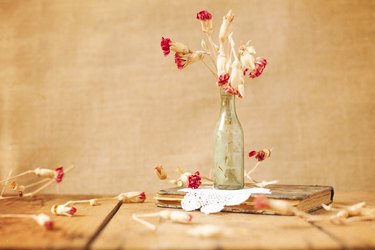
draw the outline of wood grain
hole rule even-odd
[[[207,216],[199,212],[193,212],[193,225],[174,224],[170,222],[161,223],[154,233],[130,218],[133,213],[146,213],[160,211],[153,202],[149,201],[143,204],[123,204],[119,210],[90,247],[97,249],[313,249],[375,249],[373,234],[375,227],[375,222],[364,222],[341,226],[323,222],[312,224],[291,216],[266,216],[250,214],[240,214],[220,213]],[[115,206],[117,202],[108,202],[96,207],[78,205],[78,214],[72,218],[66,217],[51,217],[55,220],[56,230],[52,231],[46,231],[32,220],[6,219],[0,219],[0,249],[38,249],[42,248],[55,249],[82,249],[87,245],[88,241],[108,214]],[[12,201],[0,201],[0,213],[38,213],[43,212],[50,215],[49,209],[52,204],[65,202],[71,199],[90,198],[86,196],[58,196],[41,195],[34,198]],[[218,238],[212,239],[196,238],[186,234],[187,230],[197,226],[207,224],[217,225],[225,228],[225,234]],[[334,204],[349,205],[363,200],[368,202],[369,206],[375,206],[375,193],[350,193],[346,194],[338,193]],[[159,223],[158,218],[149,220],[154,223]],[[315,214],[329,214],[328,212],[320,211]]]
[[[85,199],[91,196],[62,196],[58,197],[49,195],[43,195],[28,199],[21,199],[12,201],[8,200],[0,200],[0,214],[13,213],[34,213],[32,214],[44,213],[52,217],[55,223],[55,229],[51,231],[47,231],[32,220],[26,219],[0,218],[0,233],[1,237],[0,244],[0,249],[5,249],[15,248],[19,249],[30,248],[38,248],[59,249],[63,248],[70,249],[83,248],[89,239],[95,232],[106,216],[117,202],[113,201],[104,202],[99,206],[92,207],[88,205],[74,205],[79,210],[74,217],[56,216],[51,214],[50,209],[53,204],[62,204],[72,199]]]
[[[144,213],[160,211],[153,203],[148,203],[139,205],[123,206],[115,216],[112,221],[93,245],[93,248],[100,249],[106,248],[125,249],[233,249],[272,249],[276,248],[283,249],[306,249],[310,248],[333,249],[340,248],[341,245],[319,230],[313,227],[309,224],[295,217],[267,216],[222,213],[206,216],[199,212],[192,212],[193,217],[194,226],[209,224],[219,225],[226,228],[227,235],[222,236],[218,239],[200,239],[187,235],[185,231],[192,227],[188,225],[175,224],[168,222],[161,224],[156,232],[151,231],[131,219],[132,213]],[[154,224],[159,221],[153,220]]]

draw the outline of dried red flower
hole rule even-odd
[[[72,215],[74,215],[77,211],[78,210],[74,207],[70,207],[70,209],[65,213]]]
[[[188,176],[188,181],[187,186],[188,188],[197,189],[201,184],[201,179],[199,171],[196,171],[195,173]]]
[[[257,152],[253,150],[254,151],[250,151],[249,153],[249,157],[251,157],[255,156]]]
[[[43,223],[45,224],[42,226],[44,226],[46,230],[53,230],[54,224],[54,222],[50,220]]]
[[[271,150],[269,149],[262,149],[264,150],[256,151],[250,151],[249,153],[249,157],[251,157],[255,156],[255,158],[259,161],[263,161],[265,158],[270,157],[271,153]]]
[[[240,98],[242,98],[242,95],[240,94],[238,90],[235,90],[230,84],[228,85],[223,88],[224,92],[237,96]]]
[[[211,20],[212,18],[212,14],[205,10],[203,10],[199,12],[196,15],[196,19],[203,21]]]
[[[254,208],[257,209],[269,209],[270,207],[270,206],[267,201],[267,198],[265,196],[261,195],[255,198],[253,202],[254,202]]]
[[[267,64],[267,60],[265,58],[261,58],[259,57],[255,59],[255,69],[253,70],[249,73],[249,77],[252,78],[259,77],[262,73]],[[246,73],[245,71],[244,74]]]
[[[256,155],[255,158],[259,161],[263,161],[265,159],[266,155],[267,154],[263,151],[259,151]]]
[[[62,181],[64,174],[64,170],[62,166],[60,167],[59,167],[55,169],[56,173],[57,173],[55,178],[57,183],[60,183]]]
[[[220,86],[222,86],[226,84],[227,82],[228,84],[229,77],[230,77],[228,73],[224,74],[223,74],[218,77],[217,85]]]
[[[143,202],[147,199],[146,198],[145,192],[141,192],[138,197],[139,201],[139,202]]]
[[[166,38],[162,37],[160,45],[161,45],[161,49],[163,50],[164,56],[167,56],[170,52],[170,46],[171,40],[170,38]]]
[[[183,53],[176,52],[175,55],[175,63],[178,69],[182,70],[185,66],[187,61],[186,58],[183,57]]]

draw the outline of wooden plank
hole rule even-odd
[[[308,249],[312,248],[331,249],[337,249],[342,248],[342,245],[332,239],[324,233],[298,218],[287,216],[266,216],[250,214],[239,214],[221,213],[209,215],[205,215],[199,212],[193,212],[194,225],[184,225],[167,222],[161,224],[157,231],[151,231],[131,219],[132,213],[144,213],[155,212],[163,210],[155,206],[154,202],[148,202],[144,204],[124,204],[119,211],[114,217],[107,227],[93,244],[93,249],[194,249],[296,249]],[[185,232],[195,226],[209,224],[218,225],[226,228],[227,234],[217,239],[210,239],[194,238]],[[159,222],[155,219],[149,221]]]
[[[51,231],[47,231],[32,220],[26,219],[0,218],[0,248],[5,249],[15,248],[19,249],[30,248],[50,248],[48,249],[61,248],[71,249],[78,248],[83,248],[86,244],[89,238],[93,235],[108,213],[115,205],[117,201],[112,201],[104,202],[99,206],[92,207],[88,205],[74,205],[78,210],[75,216],[71,217],[61,216],[56,216],[51,214],[50,209],[53,204],[62,204],[69,200],[93,198],[92,196],[63,196],[41,195],[33,198],[16,200],[12,201],[8,200],[0,200],[0,213],[31,213],[33,214],[44,213],[52,217],[55,223],[55,229]]]
[[[346,225],[334,225],[329,222],[319,222],[313,223],[322,231],[323,231],[343,244],[345,248],[354,249],[375,249],[375,221],[367,221],[365,222],[359,222],[353,223]],[[363,193],[355,193],[337,194],[333,204],[346,205],[352,205],[359,202],[366,201],[369,207],[375,207],[375,193]],[[327,212],[323,211],[318,211],[313,214],[332,214]]]

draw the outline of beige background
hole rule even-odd
[[[159,45],[161,36],[168,36],[198,50],[202,34],[195,13],[203,8],[213,12],[216,29],[220,24],[221,18],[231,7],[235,13],[234,36],[237,41],[251,39],[259,55],[268,58],[269,64],[262,77],[248,82],[245,99],[237,102],[238,114],[245,132],[245,151],[267,147],[273,147],[273,155],[259,170],[255,176],[261,179],[279,179],[283,183],[333,185],[338,191],[375,190],[374,152],[375,148],[375,72],[375,1],[290,1],[284,0],[262,1],[132,1],[102,1],[62,0],[30,1],[0,0],[0,162],[2,179],[12,169],[17,172],[31,168],[75,164],[76,168],[59,189],[64,193],[115,193],[134,190],[155,191],[168,185],[157,180],[153,173],[153,164],[160,163],[171,170],[178,166],[191,170],[199,169],[207,175],[212,164],[212,137],[219,110],[218,90],[211,76],[200,63],[180,72],[176,68],[171,57],[164,58]],[[245,158],[246,168],[250,168],[255,162]]]

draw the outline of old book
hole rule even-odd
[[[334,194],[333,187],[329,186],[309,185],[272,185],[265,187],[270,189],[272,193],[264,195],[270,199],[282,200],[287,202],[301,210],[307,212],[311,212],[320,209],[323,203],[327,205],[332,203]],[[157,207],[170,208],[181,208],[181,201],[186,193],[178,191],[180,188],[176,187],[159,191],[155,197]],[[253,201],[255,197],[251,196],[247,201],[239,205],[233,206],[226,206],[223,211],[226,212],[252,213],[269,214],[276,214],[272,211],[266,210],[255,210]]]

